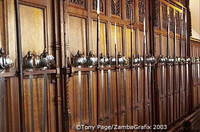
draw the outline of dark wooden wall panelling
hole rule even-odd
[[[24,57],[28,50],[30,50],[40,55],[46,46],[49,53],[53,54],[57,52],[53,50],[55,46],[53,34],[54,33],[53,18],[53,2],[49,0],[42,1],[38,0],[22,0],[18,1],[12,0],[2,0],[0,3],[1,8],[0,11],[1,30],[0,28],[1,36],[0,38],[1,44],[0,48],[4,48],[14,62],[14,66],[9,70],[0,73],[1,105],[1,112],[0,131],[9,132],[20,132],[27,131],[25,132],[46,131],[55,131],[60,130],[57,124],[58,120],[57,109],[56,87],[55,83],[56,71],[55,69],[47,70],[35,70],[35,69],[31,72],[24,69],[17,71],[22,66],[22,62],[19,58],[21,53]],[[21,49],[19,45],[23,46]]]
[[[192,73],[193,77],[192,75],[193,81],[192,85],[193,95],[193,102],[194,108],[197,108],[199,105],[199,94],[200,96],[199,91],[199,64],[193,63],[192,66]],[[198,41],[194,39],[192,40],[191,41],[191,53],[193,57],[198,57],[199,55],[199,41]]]
[[[89,107],[83,110],[97,109],[97,119],[90,124],[102,124],[106,125],[116,123],[123,125],[129,122],[133,124],[140,124],[156,122],[159,124],[167,124],[169,127],[176,122],[188,114],[189,110],[188,106],[189,102],[189,63],[158,63],[156,67],[156,82],[152,85],[152,73],[154,66],[152,67],[147,65],[143,66],[135,66],[131,69],[126,69],[126,73],[123,68],[112,70],[113,76],[109,76],[109,70],[107,71],[104,67],[100,70],[95,70],[95,68],[76,68],[76,72],[80,74],[73,75],[69,82],[74,81],[74,78],[80,78],[76,85],[69,84],[68,89],[70,90],[69,94],[71,102],[74,98],[70,94],[77,94],[80,96],[87,96],[87,94],[80,95],[80,92],[71,90],[74,89],[81,89],[78,85],[85,84],[82,86],[88,87],[94,83],[98,86],[92,89],[97,91],[96,106]],[[106,34],[106,43],[101,43],[101,41],[105,39],[103,35],[100,38],[100,45],[105,45],[107,51],[102,54],[115,56],[116,50],[122,52],[122,54],[128,57],[135,55],[146,56],[150,54],[155,54],[156,57],[164,56],[173,58],[182,57],[186,58],[186,36],[185,32],[187,32],[186,21],[186,9],[179,3],[168,2],[163,0],[159,1],[155,1],[155,8],[154,35],[154,42],[152,46],[148,37],[147,38],[147,45],[144,44],[143,20],[145,12],[144,9],[144,1],[140,0],[134,0],[134,21],[133,28],[134,32],[133,36],[133,45],[128,46],[126,42],[130,41],[126,34],[124,34],[129,27],[130,21],[127,20],[126,13],[127,9],[123,9],[123,4],[127,5],[125,0],[121,1],[121,6],[118,0],[116,9],[114,8],[113,1],[102,1],[100,18],[105,24],[105,29],[100,29],[101,34]],[[65,1],[66,24],[67,33],[66,38],[68,50],[70,53],[75,54],[80,49],[84,54],[86,56],[90,50],[94,50],[96,55],[95,42],[91,46],[91,41],[96,42],[90,34],[96,33],[92,26],[92,21],[98,18],[95,11],[91,11],[93,1],[82,1],[78,4],[71,1]],[[69,100],[70,121],[71,123],[70,129],[72,132],[77,124],[88,124],[87,120],[81,122],[77,120],[81,117],[74,117],[76,114],[72,111],[80,111],[81,109],[72,105]],[[83,82],[85,79],[79,76],[91,71],[97,72],[97,79]],[[117,24],[117,49],[114,42],[115,38],[114,28],[115,21]],[[158,107],[153,108],[152,103],[152,99],[159,103],[154,105]],[[109,107],[110,97],[114,99],[113,104]],[[132,53],[125,53],[132,47]],[[152,91],[155,83],[155,93],[152,95]],[[79,34],[79,38],[71,34]],[[110,116],[109,115],[110,110],[106,108],[112,108]],[[122,33],[121,30],[118,26],[122,26]],[[151,49],[152,47],[155,47],[152,52]],[[70,27],[70,25],[74,25],[74,27]],[[83,103],[81,107],[85,107]],[[132,118],[128,118],[130,114]],[[108,91],[113,91],[113,94]],[[154,117],[158,120],[153,120]],[[81,115],[85,117],[84,113]],[[145,7],[149,10],[148,6]],[[113,11],[117,9],[117,12]],[[84,5],[79,5],[81,3]],[[148,33],[150,32],[148,28]]]
[[[186,18],[187,10],[184,6],[188,5],[183,1],[174,1],[158,0],[154,1],[140,0],[101,0],[99,33],[100,39],[98,42],[97,31],[98,23],[96,11],[97,0],[65,0],[61,1],[51,0],[1,0],[0,5],[0,46],[6,49],[6,51],[14,61],[14,66],[11,70],[4,73],[0,73],[0,112],[5,114],[0,115],[0,131],[46,131],[50,132],[59,131],[74,131],[77,124],[94,125],[104,125],[119,124],[117,125],[167,124],[169,128],[182,118],[188,115],[190,111],[198,108],[200,101],[199,78],[199,64],[192,64],[192,90],[190,87],[190,63],[157,63],[156,65],[147,63],[141,64],[131,64],[127,66],[114,65],[110,67],[83,67],[85,68],[74,67],[71,63],[73,58],[71,54],[75,55],[79,49],[86,57],[92,49],[97,57],[101,53],[105,56],[110,56],[115,57],[119,52],[126,57],[139,56],[145,58],[152,55],[157,58],[162,56],[174,58],[179,57],[188,57],[189,53],[187,45],[189,45],[187,36],[189,31],[187,29],[188,23]],[[20,60],[29,49],[38,54],[46,47],[48,51],[56,57],[56,68],[51,70],[37,71],[25,71]],[[199,45],[192,42],[191,49],[191,57],[199,57]],[[144,17],[147,21],[145,27],[147,32],[144,32]],[[132,2],[133,12],[130,13],[131,7],[128,2]],[[97,49],[97,41],[99,44],[99,52]]]

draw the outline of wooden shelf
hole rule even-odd
[[[25,71],[23,72],[24,76],[33,75],[37,75],[50,74],[55,74],[56,73],[56,69],[50,69],[46,70],[37,70],[29,71]]]
[[[16,75],[16,71],[11,71],[7,72],[4,72],[0,73],[0,78],[4,78],[17,76]]]
[[[88,67],[72,67],[72,73],[80,71],[83,72],[95,71],[100,70],[110,70],[125,69],[129,69],[132,67],[128,66],[113,66],[109,67],[98,67],[100,68],[96,67],[90,67],[92,68]]]

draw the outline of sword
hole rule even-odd
[[[167,57],[169,57],[169,49],[170,35],[170,22],[169,11],[167,8],[167,19],[168,17],[167,24]],[[167,107],[166,105],[167,109],[167,113],[166,111],[167,119],[168,124],[170,124],[170,116],[169,112],[170,106],[170,101],[168,99],[168,85],[170,84],[166,83],[166,94],[167,98],[166,103],[167,101]],[[166,78],[169,78],[169,73],[168,72],[169,70],[167,65],[166,64],[166,69],[167,73],[166,74]]]
[[[31,128],[32,132],[35,132],[34,123],[34,99],[33,86],[33,75],[29,75],[30,85],[29,83],[30,89],[30,94],[31,108]]]
[[[132,107],[133,105],[133,92],[132,88],[133,84],[132,82],[133,78],[132,75],[133,77],[133,68],[132,70],[133,66],[133,0],[130,4],[130,12],[131,18],[130,19],[131,33],[131,61],[130,59],[131,65],[131,104],[132,106],[130,108],[132,108]],[[133,122],[133,116],[131,116],[131,122]],[[132,110],[133,109],[131,109],[131,113],[134,113],[132,111]],[[132,115],[134,114],[131,114]]]
[[[80,102],[83,102],[83,88],[81,84],[82,84],[82,80],[81,75],[82,77],[81,71],[78,71],[78,90],[79,96],[78,94],[79,98],[78,96],[78,103],[80,104],[78,104],[80,108],[79,111],[80,109],[79,113],[80,111],[79,115],[80,113],[80,125],[82,125],[83,121],[82,123],[83,119],[83,103]]]
[[[88,109],[89,114],[88,112],[89,118],[89,123],[91,124],[93,120],[93,115],[92,117],[93,113],[93,106],[92,108],[93,104],[93,89],[92,84],[93,84],[92,82],[93,78],[93,74],[91,70],[89,74],[90,78],[89,83],[90,84],[89,87],[89,98],[88,96],[89,100]]]
[[[6,94],[5,89],[6,91],[5,83],[5,79],[4,78],[0,78],[0,130],[3,131],[7,131],[5,130],[6,128],[6,114],[5,99]]]
[[[47,83],[48,77],[47,73],[45,73],[44,76],[44,85],[43,89],[44,87],[43,93],[44,91],[43,96],[43,106],[42,121],[42,132],[45,132],[46,130],[47,116],[47,106],[48,108],[47,103],[47,94],[48,90],[47,87],[48,81]]]

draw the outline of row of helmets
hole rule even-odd
[[[25,57],[23,57],[23,68],[25,69],[29,69],[40,68],[45,70],[46,69],[53,68],[55,65],[55,60],[53,56],[48,53],[46,49],[39,55],[39,56],[29,51]],[[5,52],[6,51],[2,48],[0,48],[0,72],[1,72],[12,67],[14,64],[13,62]]]
[[[172,58],[174,57],[168,57],[160,56],[156,58],[156,57],[148,55],[148,56],[144,58],[141,56],[137,56],[137,55],[132,58],[126,58],[126,57],[121,55],[121,53],[118,53],[117,57],[107,56],[108,57],[102,55],[101,53],[99,59],[95,56],[93,52],[91,50],[88,54],[88,56],[84,56],[84,54],[79,51],[78,51],[76,55],[72,55],[72,65],[75,66],[87,66],[91,67],[92,66],[96,66],[98,62],[100,66],[113,65],[117,65],[115,64],[126,66],[124,65],[128,65],[132,63],[135,64],[147,63],[151,64],[160,63],[182,63],[191,62],[193,60],[197,60],[196,58],[192,58],[178,57]]]
[[[30,69],[28,70],[36,68],[46,69],[53,68],[55,65],[55,60],[53,56],[48,53],[46,49],[39,55],[37,55],[30,51],[28,51],[28,53],[24,56],[23,61],[23,67],[26,69]]]

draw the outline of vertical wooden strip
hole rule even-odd
[[[20,17],[19,4],[19,0],[15,0],[15,7],[16,23],[16,27],[17,33],[16,31],[17,37],[17,50],[18,62],[18,66],[19,80],[18,78],[19,84],[19,94],[20,116],[20,122],[21,122],[20,126],[21,132],[24,132],[25,131],[25,127],[24,118],[25,117],[24,112],[24,98],[23,93],[24,95],[23,82],[23,62],[22,53],[21,36],[21,28]]]

